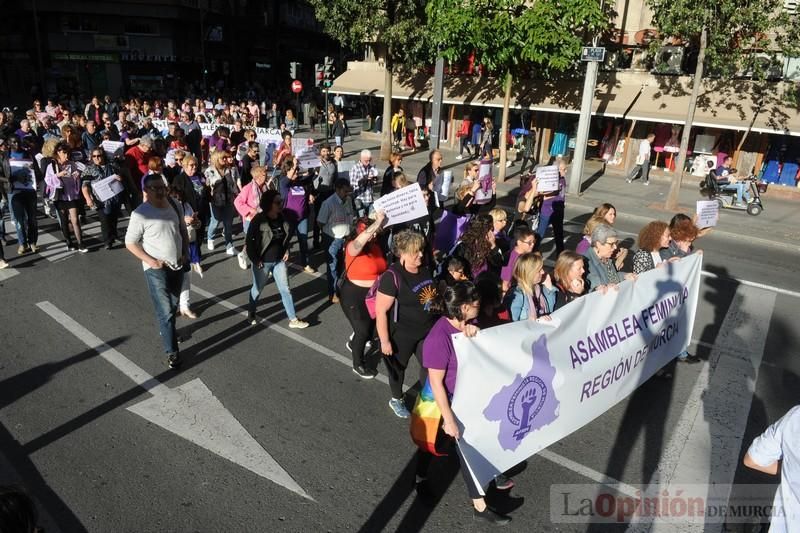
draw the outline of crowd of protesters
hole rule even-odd
[[[363,379],[375,378],[382,359],[389,381],[389,406],[396,417],[409,418],[405,372],[413,356],[419,361],[421,385],[428,381],[442,416],[442,432],[457,438],[460,432],[449,404],[455,389],[457,368],[451,335],[459,330],[473,336],[480,329],[520,320],[549,320],[550,313],[593,291],[604,293],[648,270],[693,253],[699,230],[691,219],[678,215],[669,222],[655,221],[643,227],[631,262],[615,228],[616,210],[610,203],[599,206],[589,219],[575,251],[565,247],[564,220],[567,161],[557,162],[561,178],[556,192],[539,193],[535,175],[524,176],[513,208],[497,207],[496,186],[481,192],[479,162],[492,159],[489,144],[464,165],[464,179],[454,187],[454,201],[443,186],[442,154],[436,150],[416,177],[402,171],[402,152],[394,152],[384,173],[377,168],[369,150],[363,150],[345,178],[337,171],[342,157],[340,116],[332,116],[337,145],[322,144],[318,168],[302,168],[292,151],[292,131],[297,121],[291,110],[281,113],[274,104],[264,110],[252,100],[237,103],[194,101],[117,101],[95,98],[78,110],[52,101],[38,102],[20,118],[0,111],[0,177],[4,183],[3,196],[16,228],[18,256],[38,252],[37,205],[58,221],[67,250],[88,251],[82,225],[93,212],[99,218],[104,246],[112,250],[120,240],[119,225],[123,209],[129,214],[125,245],[142,262],[169,367],[181,366],[175,317],[197,318],[189,303],[190,274],[203,276],[203,247],[210,251],[220,244],[216,232],[221,228],[223,249],[251,276],[247,322],[258,324],[258,299],[271,278],[276,284],[291,329],[310,325],[296,315],[286,262],[296,239],[299,268],[312,274],[311,251],[324,253],[329,302],[340,305],[353,330],[345,348],[352,353],[352,371]],[[428,208],[425,217],[386,227],[386,214],[373,206],[380,175],[380,196],[405,187],[421,187]],[[264,124],[283,130],[283,142],[263,167],[253,125]],[[464,472],[476,518],[501,525],[511,519],[488,508],[471,476]],[[539,247],[551,228],[556,262],[549,271]],[[428,457],[421,452],[417,474],[418,491],[426,490]],[[96,184],[117,181],[114,196],[99,194]],[[203,138],[198,120],[216,125],[213,136]],[[122,142],[121,152],[107,154],[102,141]],[[509,490],[512,480],[498,475],[497,489]],[[237,250],[234,238],[241,227],[245,244]],[[152,120],[166,120],[167,132],[155,128]],[[401,142],[401,116],[392,127]],[[678,360],[690,363],[698,360],[682,352]],[[0,239],[0,267],[7,267],[3,253]]]

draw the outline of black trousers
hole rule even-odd
[[[453,446],[456,450],[460,466],[460,470],[466,486],[470,499],[477,499],[483,497],[481,493],[481,488],[477,486],[467,468],[465,459],[457,443],[453,440]],[[416,475],[420,478],[427,479],[429,469],[434,456],[431,454],[418,449],[417,452],[417,458]],[[445,460],[450,460],[449,456],[442,459]],[[439,431],[442,431],[441,426]]]
[[[412,355],[416,356],[420,366],[419,382],[423,384],[427,374],[422,363],[422,344],[427,333],[427,329],[423,332],[406,330],[402,328],[393,328],[394,324],[390,324],[390,336],[394,352],[392,356],[384,356],[384,361],[387,367],[390,390],[394,399],[403,399],[402,389],[405,376],[405,371]]]
[[[116,240],[120,240],[118,233],[118,222],[120,215],[120,208],[116,206],[108,210],[110,211],[107,215],[102,207],[97,210],[97,211],[101,226],[101,230],[104,241],[106,244],[110,244]]]
[[[369,289],[355,285],[346,279],[340,291],[340,302],[342,309],[354,332],[353,338],[350,343],[354,368],[358,366],[365,366],[366,361],[364,355],[366,342],[374,338],[375,322],[369,315],[365,302],[365,298]]]

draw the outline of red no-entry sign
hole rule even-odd
[[[301,92],[302,92],[303,88],[301,81],[297,80],[293,80],[291,84],[291,88],[292,92],[297,94]]]

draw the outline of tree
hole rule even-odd
[[[544,77],[575,65],[580,56],[581,48],[591,36],[608,26],[609,17],[605,14],[600,0],[466,0],[430,0],[426,8],[429,28],[443,56],[452,61],[459,61],[474,52],[476,61],[503,80],[504,101],[500,134],[499,180],[504,180],[506,171],[506,144],[512,88],[515,73],[520,69],[531,67]]]
[[[400,65],[415,66],[432,60],[432,49],[428,33],[425,29],[425,19],[424,0],[309,0],[315,9],[317,20],[321,22],[326,32],[345,46],[355,50],[361,49],[367,44],[374,44],[378,55],[384,58],[385,71],[381,150],[380,155],[381,159],[388,160],[391,153],[392,139],[390,126],[392,113],[392,83],[394,70]]]
[[[662,38],[651,45],[654,49],[665,42],[687,43],[698,48],[698,55],[687,116],[681,139],[676,168],[665,205],[666,209],[677,210],[680,190],[693,120],[704,75],[707,71],[713,73],[718,82],[724,83],[740,73],[749,73],[755,82],[754,90],[763,92],[767,84],[774,83],[767,80],[770,67],[779,65],[778,54],[797,55],[800,38],[800,27],[797,20],[783,10],[783,0],[761,0],[754,2],[747,0],[646,0],[653,13],[653,21]],[[765,63],[756,57],[755,52],[766,54],[771,60]]]

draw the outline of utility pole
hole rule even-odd
[[[599,63],[604,59],[605,49],[594,47],[584,47],[581,60],[588,62],[582,96],[581,109],[573,158],[571,162],[571,172],[568,187],[569,194],[580,194],[583,170],[585,160],[594,94],[595,90]]]
[[[441,113],[443,96],[444,60],[443,56],[438,56],[435,63],[435,68],[433,88],[433,103],[431,121],[430,146],[430,150],[434,150],[439,148],[441,134],[440,130],[441,126]]]

